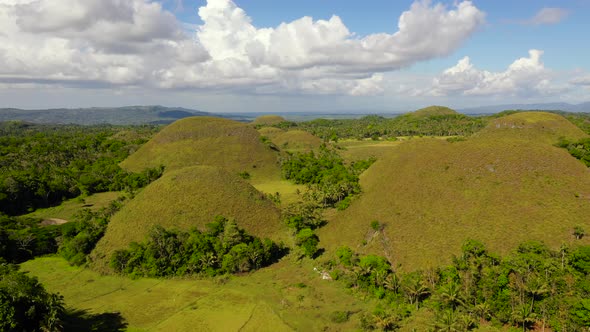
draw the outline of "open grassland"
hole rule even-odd
[[[400,141],[377,141],[368,139],[366,140],[344,140],[337,143],[337,145],[343,149],[338,150],[338,152],[346,162],[350,162],[367,159],[373,157],[380,159],[384,156],[390,154],[392,150],[399,146]]]
[[[291,151],[307,151],[318,148],[322,143],[321,139],[303,130],[285,130],[273,127],[266,127],[259,129],[260,134],[268,138],[278,147],[282,150]]]
[[[498,119],[482,132],[466,141],[451,143],[444,140],[430,139],[409,140],[383,156],[361,176],[362,196],[356,199],[348,209],[334,214],[327,226],[319,231],[321,244],[331,250],[345,244],[357,250],[386,256],[405,270],[441,265],[449,262],[453,253],[458,255],[462,243],[469,238],[483,241],[491,251],[504,254],[526,240],[541,240],[554,248],[573,241],[586,244],[590,243],[589,239],[575,240],[572,234],[574,226],[590,229],[590,172],[582,163],[572,157],[564,150],[551,145],[560,135],[572,138],[585,136],[581,131],[557,115],[544,113],[520,113]],[[383,231],[374,231],[369,225],[375,219],[384,227]]]
[[[271,201],[240,177],[214,167],[197,166],[169,172],[151,184],[142,191],[111,219],[105,235],[98,244],[92,255],[96,268],[102,271],[106,269],[109,257],[114,250],[126,248],[133,241],[139,242],[144,240],[152,226],[159,225],[164,227],[188,230],[193,227],[203,230],[206,224],[212,222],[215,216],[222,215],[228,218],[235,218],[236,222],[250,234],[262,237],[267,237],[277,240],[283,239],[287,235],[286,227],[280,219],[280,211]]]
[[[336,282],[322,280],[309,261],[297,264],[285,259],[269,268],[263,269],[249,275],[212,280],[178,279],[132,279],[116,276],[102,276],[92,270],[70,267],[63,259],[55,257],[45,257],[22,263],[22,269],[37,277],[51,292],[60,292],[69,306],[95,314],[106,313],[121,313],[131,331],[346,331],[358,329],[358,316],[362,310],[372,310],[374,303],[349,294]],[[347,322],[335,323],[329,317],[335,311],[347,311],[353,313]]]
[[[81,199],[77,198],[68,200],[57,206],[43,209],[39,209],[25,216],[28,217],[42,219],[61,219],[71,221],[76,213],[85,208],[91,209],[92,211],[96,211],[108,205],[122,195],[125,195],[121,192],[106,192],[94,194]]]
[[[230,172],[249,172],[253,177],[272,178],[279,178],[280,172],[277,162],[277,153],[261,141],[260,135],[252,126],[227,119],[204,117],[193,117],[177,121],[161,130],[157,135],[121,163],[121,167],[134,171],[140,171],[146,168],[164,165],[167,171],[180,168],[200,165],[220,167]]]

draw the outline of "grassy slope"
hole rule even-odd
[[[284,150],[292,151],[293,150],[301,150],[308,151],[315,148],[318,148],[322,143],[321,139],[307,132],[300,130],[284,130],[272,127],[265,127],[258,130],[262,135],[268,137],[275,145]]]
[[[246,171],[256,177],[278,177],[277,155],[266,145],[260,141],[260,135],[254,128],[249,125],[226,119],[206,117],[193,117],[177,121],[161,130],[156,136],[128,158],[121,164],[124,168],[135,171],[140,171],[148,167],[155,167],[162,164],[169,170],[198,165],[216,166],[235,173]]]
[[[393,262],[401,264],[403,269],[421,268],[449,262],[451,255],[459,252],[462,242],[469,237],[483,241],[495,252],[505,253],[521,242],[532,239],[542,240],[553,247],[573,240],[572,229],[578,224],[590,230],[590,173],[586,167],[563,150],[549,145],[560,136],[583,137],[582,132],[559,116],[545,113],[521,113],[498,119],[485,130],[464,142],[450,143],[442,140],[428,139],[412,140],[401,145],[391,153],[379,160],[360,177],[364,194],[352,203],[350,208],[333,216],[330,223],[318,232],[323,245],[330,249],[343,245],[348,245],[359,250],[389,256]],[[371,220],[377,220],[386,225],[383,233],[377,234],[369,228]],[[367,246],[362,245],[363,240],[368,240]]]
[[[458,114],[456,111],[444,106],[430,106],[405,114],[408,116],[410,116],[418,118],[436,116],[449,115]]]
[[[278,124],[282,122],[287,121],[283,117],[276,115],[264,115],[256,118],[252,123],[254,125],[271,125]]]
[[[216,215],[223,215],[229,218],[235,218],[239,225],[254,235],[279,239],[283,238],[286,228],[280,220],[280,212],[271,201],[264,198],[262,194],[241,178],[214,167],[197,166],[168,172],[163,177],[149,185],[112,218],[106,233],[97,246],[92,255],[98,269],[104,270],[112,251],[126,247],[131,241],[142,241],[153,225],[161,225],[167,228],[188,229],[192,227],[204,228],[205,224],[211,222]]]
[[[49,291],[61,293],[69,306],[96,314],[107,312],[120,312],[128,324],[129,330],[161,331],[292,331],[347,331],[356,329],[358,325],[358,314],[354,314],[347,323],[333,324],[329,318],[333,311],[350,311],[371,310],[375,303],[362,301],[348,294],[339,283],[321,280],[309,260],[297,265],[287,260],[245,276],[231,278],[228,282],[222,285],[212,280],[176,279],[132,279],[115,276],[102,276],[92,270],[70,267],[62,258],[46,257],[23,263],[22,269],[39,278]],[[297,287],[297,283],[304,283],[306,287]]]
[[[116,200],[119,196],[124,195],[122,192],[107,192],[103,193],[99,193],[86,197],[82,201],[77,198],[71,199],[64,202],[58,206],[43,209],[39,209],[27,215],[28,217],[44,219],[57,218],[71,221],[76,213],[85,208],[88,208],[94,211],[98,210],[109,205],[110,202]]]

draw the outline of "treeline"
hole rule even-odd
[[[527,242],[522,244],[510,255],[502,257],[489,252],[481,242],[470,240],[463,245],[461,255],[454,258],[453,263],[447,267],[403,273],[396,271],[385,258],[373,255],[360,256],[345,246],[338,250],[335,258],[327,263],[325,268],[329,270],[332,278],[340,281],[350,288],[381,300],[382,305],[371,314],[362,316],[361,323],[363,329],[395,330],[404,324],[407,319],[419,310],[427,310],[434,314],[430,325],[436,331],[469,331],[484,323],[499,327],[510,325],[523,330],[550,328],[554,331],[586,331],[590,326],[590,246],[569,247],[564,245],[558,250],[551,250],[541,242]]]
[[[63,330],[63,322],[65,315],[63,297],[57,294],[50,293],[46,291],[36,278],[30,277],[18,270],[18,266],[5,263],[0,257],[0,331],[59,331]]]
[[[570,154],[581,161],[587,166],[590,167],[590,138],[585,138],[576,141],[572,141],[565,139],[561,139],[557,144],[557,146],[563,148],[567,149]]]
[[[111,216],[120,209],[126,198],[122,196],[97,212],[89,209],[83,209],[75,215],[73,221],[60,225],[41,225],[38,219],[23,217],[11,217],[4,215],[0,215],[0,258],[9,263],[17,264],[39,256],[58,253],[73,265],[84,265],[87,261],[87,257],[104,234]]]
[[[373,163],[375,159],[362,160],[355,162],[350,165],[345,165],[344,161],[335,150],[329,148],[325,145],[322,145],[317,153],[313,151],[306,153],[288,153],[281,161],[282,174],[287,179],[292,181],[297,184],[304,184],[308,186],[317,201],[324,205],[325,207],[334,206],[352,195],[360,193],[360,188],[358,176]]]
[[[487,123],[487,117],[471,117],[460,114],[446,114],[426,116],[417,116],[410,113],[391,118],[374,115],[365,116],[359,119],[339,119],[331,120],[323,119],[301,122],[283,122],[272,126],[283,128],[295,128],[304,130],[327,141],[336,141],[340,139],[393,139],[400,136],[468,136],[483,128]]]
[[[58,204],[65,199],[106,191],[135,190],[144,186],[161,176],[164,167],[148,169],[141,173],[130,173],[120,168],[118,164],[152,136],[159,128],[154,126],[126,127],[102,126],[83,126],[65,125],[59,126],[35,125],[18,122],[0,123],[0,212],[10,215],[18,215],[40,208]]]
[[[188,232],[163,229],[160,225],[151,229],[147,241],[141,243],[133,242],[128,249],[116,251],[111,258],[110,265],[115,271],[133,276],[163,277],[170,276],[199,275],[211,276],[252,271],[267,266],[281,258],[286,252],[286,248],[281,244],[277,244],[268,239],[260,239],[248,234],[237,226],[236,222],[219,216],[215,218],[214,222],[207,224],[207,229],[204,233],[194,228]]]

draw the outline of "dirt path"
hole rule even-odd
[[[68,222],[67,220],[56,218],[46,218],[48,219],[44,219],[41,223],[42,226],[56,225],[60,225]]]

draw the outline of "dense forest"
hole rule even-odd
[[[332,277],[356,292],[362,292],[380,300],[383,305],[374,312],[363,317],[361,321],[363,329],[395,330],[406,319],[422,308],[432,312],[434,329],[438,331],[466,331],[474,329],[484,322],[497,326],[510,325],[520,328],[524,331],[537,327],[542,329],[549,327],[556,331],[583,331],[590,325],[590,246],[569,247],[564,245],[557,251],[550,250],[541,242],[527,242],[522,244],[509,256],[501,257],[487,251],[483,243],[470,239],[463,246],[461,255],[456,257],[450,266],[406,273],[395,271],[386,258],[372,255],[359,256],[346,246],[338,250],[335,258],[326,262],[325,267]]]
[[[287,121],[272,125],[279,128],[295,128],[304,130],[327,141],[337,141],[341,139],[387,139],[394,140],[400,136],[467,136],[483,128],[487,122],[487,117],[471,117],[460,114],[447,114],[424,117],[418,117],[410,114],[390,118],[374,115],[365,116],[359,119],[339,119],[335,120],[319,119],[297,123]]]
[[[35,125],[18,122],[6,122],[0,124],[0,213],[11,215],[23,214],[38,208],[56,205],[66,199],[94,193],[108,191],[135,190],[158,178],[163,173],[163,168],[148,169],[141,173],[131,173],[120,168],[118,164],[154,134],[159,127],[150,126],[132,127],[96,126],[89,127],[69,125],[65,126]]]

